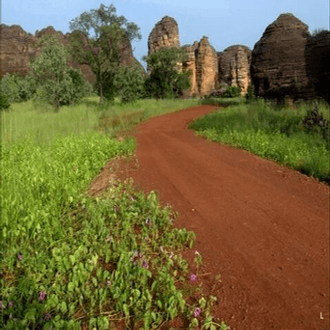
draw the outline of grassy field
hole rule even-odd
[[[308,109],[314,108],[313,102],[305,102],[298,104],[293,108],[286,106],[276,106],[271,102],[262,100],[257,100],[249,103],[243,102],[238,99],[237,102],[232,104],[228,107],[198,119],[190,124],[189,128],[196,130],[197,134],[213,141],[244,149],[264,158],[273,160],[288,167],[295,169],[322,181],[330,182],[329,145],[329,134],[326,138],[318,131],[308,133],[302,123]],[[319,102],[319,110],[325,119],[329,121],[329,106],[323,102]]]
[[[132,188],[131,183],[115,182],[103,197],[93,198],[89,196],[86,188],[110,158],[133,154],[136,142],[131,138],[119,141],[113,137],[116,133],[150,117],[198,104],[198,101],[161,101],[147,100],[128,106],[97,104],[97,99],[93,96],[75,107],[62,107],[57,114],[50,108],[30,102],[13,105],[11,109],[1,114],[2,153],[1,194],[2,200],[2,218],[0,246],[1,291],[0,302],[1,315],[0,329],[116,329],[119,325],[132,329],[170,328],[169,321],[180,315],[190,328],[217,329],[227,329],[226,323],[215,324],[211,312],[215,297],[204,297],[201,288],[193,283],[198,273],[192,274],[181,254],[182,248],[193,248],[195,233],[173,227],[176,213],[169,207],[161,207],[154,191],[146,196]],[[105,132],[100,125],[106,117],[118,118],[119,124]],[[195,260],[197,269],[202,261],[202,257],[197,251]],[[143,112],[143,117],[132,118],[131,114]],[[195,303],[188,304],[188,298],[193,296]]]
[[[195,266],[196,272],[192,273],[192,267],[181,256],[182,249],[194,247],[195,233],[173,227],[176,215],[169,206],[161,207],[154,191],[147,196],[134,190],[130,182],[115,182],[102,197],[90,198],[86,188],[110,158],[134,154],[135,142],[131,137],[120,141],[115,138],[120,132],[134,129],[137,124],[151,117],[196,105],[225,103],[228,107],[198,120],[190,125],[198,134],[219,142],[247,149],[263,157],[270,158],[321,179],[329,178],[329,149],[319,134],[306,134],[301,125],[301,119],[312,105],[305,103],[295,109],[285,108],[275,109],[269,102],[261,101],[247,103],[242,99],[167,101],[145,100],[126,105],[106,103],[100,106],[97,97],[92,96],[75,106],[61,108],[57,114],[49,107],[31,101],[12,105],[11,109],[1,113],[2,163],[1,183],[2,221],[0,237],[1,268],[0,329],[79,329],[83,328],[114,329],[119,325],[144,329],[171,328],[169,321],[179,316],[183,318],[189,328],[208,329],[227,329],[226,323],[212,319],[213,296],[204,297],[202,288],[193,283],[199,275],[198,269],[203,257],[196,251]],[[328,107],[322,103],[319,109],[328,120]],[[189,297],[194,297],[194,303],[188,303]]]

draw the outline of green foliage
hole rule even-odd
[[[119,70],[119,64],[118,59],[120,43],[126,38],[130,40],[141,39],[139,28],[135,23],[127,22],[125,16],[116,16],[116,9],[112,4],[108,7],[101,4],[98,9],[83,13],[78,17],[70,22],[70,30],[74,32],[70,37],[70,50],[71,58],[81,63],[85,63],[89,64],[96,77],[96,81],[94,85],[94,89],[100,97],[100,103],[103,103],[103,97],[109,100],[113,100],[116,94],[115,87],[113,83],[113,79]],[[92,29],[92,35],[89,33]],[[83,33],[85,37],[80,34]]]
[[[6,95],[1,93],[0,96],[0,110],[4,110],[9,108],[10,107],[10,103],[7,96]]]
[[[139,31],[141,29],[134,23],[126,21],[128,20],[123,16],[116,16],[116,9],[112,3],[109,7],[101,4],[99,8],[95,10],[91,10],[88,12],[84,12],[78,17],[70,21],[69,26],[71,31],[80,31],[85,34],[89,38],[95,39],[95,41],[99,39],[103,33],[102,27],[107,26],[111,26],[115,24],[122,30],[125,32],[125,37],[131,41],[135,39],[141,40],[141,35]],[[89,33],[92,29],[92,35]]]
[[[55,109],[58,110],[60,106],[71,104],[82,98],[85,94],[90,92],[89,84],[86,82],[82,74],[81,70],[67,67],[68,51],[62,44],[60,44],[56,36],[43,36],[39,40],[37,45],[41,45],[42,49],[41,53],[37,58],[30,62],[31,70],[37,84],[36,99],[40,99],[55,106]]]
[[[122,102],[125,103],[131,102],[141,98],[144,96],[144,84],[145,80],[143,71],[139,65],[135,64],[136,65],[130,66],[121,67],[118,73],[115,77],[114,82],[115,87]]]
[[[240,94],[241,90],[239,86],[228,86],[228,88],[226,90],[224,97],[232,97],[232,98],[240,96]]]
[[[13,74],[8,74],[1,79],[0,84],[1,93],[5,95],[10,103],[15,102],[21,102],[26,101],[32,98],[36,91],[36,81],[30,71],[25,77],[24,77],[17,73]]]
[[[307,115],[303,106],[294,110],[289,108],[277,109],[270,103],[261,99],[245,104],[227,107],[225,111],[216,112],[206,116],[191,123],[189,127],[198,131],[198,134],[206,137],[212,140],[242,148],[250,151],[265,158],[272,159],[282,164],[296,169],[306,174],[311,175],[321,180],[328,181],[330,177],[329,158],[329,141],[322,136],[323,128],[329,135],[329,130],[325,128],[327,125],[323,116],[307,109]]]
[[[254,85],[252,84],[251,83],[248,87],[248,88],[247,92],[245,96],[246,100],[254,100],[256,98]]]
[[[189,89],[190,85],[189,72],[179,72],[177,65],[177,63],[183,63],[187,58],[187,54],[185,50],[174,47],[169,48],[164,48],[157,51],[150,55],[147,59],[148,68],[151,70],[151,74],[146,80],[146,92],[148,96],[158,98],[176,98],[180,96],[184,90]]]

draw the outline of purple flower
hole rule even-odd
[[[39,300],[42,300],[40,301],[44,300],[45,296],[46,298],[46,293],[42,291],[42,292],[39,293]]]
[[[143,259],[142,266],[147,269],[148,267],[148,265],[146,261],[144,260]]]
[[[22,261],[22,254],[19,253],[18,256],[17,256],[19,261]]]
[[[9,308],[12,308],[14,304],[13,301],[10,301],[8,305]]]
[[[193,274],[190,276],[190,280],[194,282],[196,280],[196,276],[197,275]]]
[[[194,312],[194,316],[197,317],[198,317],[201,311],[202,310],[198,307],[197,307]]]

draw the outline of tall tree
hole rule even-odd
[[[134,23],[130,22],[123,16],[116,16],[116,9],[113,5],[107,6],[101,4],[98,9],[83,13],[78,17],[72,20],[69,25],[72,33],[70,40],[70,46],[72,59],[76,60],[81,64],[85,63],[90,65],[92,70],[96,76],[96,82],[100,97],[100,102],[102,104],[104,88],[104,81],[112,80],[119,68],[118,57],[120,42],[126,38],[131,41],[135,39],[141,40],[140,28]]]
[[[46,100],[55,106],[57,111],[61,105],[70,104],[81,98],[87,93],[89,92],[89,85],[83,77],[81,70],[67,67],[68,51],[59,41],[57,36],[42,36],[36,45],[42,47],[41,54],[29,62],[29,65],[32,69],[32,75],[38,87],[37,90],[37,97]]]
[[[175,47],[170,48],[164,48],[152,53],[149,57],[144,56],[144,60],[147,61],[148,67],[151,72],[146,82],[146,89],[149,96],[159,98],[172,98],[179,97],[182,93],[182,92],[190,87],[190,80],[189,78],[190,72],[180,71],[177,65],[187,60],[187,52],[183,49],[179,49]]]

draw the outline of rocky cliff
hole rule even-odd
[[[227,48],[221,53],[218,53],[219,85],[223,85],[238,86],[241,88],[241,94],[244,95],[247,91],[248,87],[251,82],[250,72],[251,58],[251,51],[248,47],[240,45],[235,45]]]
[[[178,25],[176,21],[171,17],[165,16],[162,20],[157,23],[154,28],[149,35],[148,42],[148,56],[154,52],[162,48],[167,47],[180,47]]]
[[[308,26],[291,14],[281,14],[274,22],[267,27],[260,40],[256,43],[252,52],[251,71],[253,84],[255,85],[255,91],[257,96],[282,100],[286,97],[294,99],[314,97],[314,87],[309,82],[306,70],[306,61],[305,52],[309,35]]]
[[[53,27],[48,27],[39,32],[34,36],[25,32],[20,26],[13,26],[9,27],[1,24],[0,29],[0,59],[1,63],[0,68],[0,78],[1,78],[8,73],[21,73],[24,77],[30,69],[28,65],[30,58],[39,54],[40,54],[40,48],[32,48],[37,43],[39,38],[44,35],[57,35],[60,42],[64,45],[68,45],[70,34],[64,34],[54,29]],[[120,65],[131,65],[138,61],[134,58],[131,46],[129,40],[125,40],[120,44],[119,59]],[[80,68],[86,79],[92,84],[95,80],[95,76],[88,64],[78,64],[78,62],[68,62],[68,65],[76,68]],[[88,42],[86,36],[84,41]]]
[[[328,103],[330,103],[330,31],[323,31],[314,36],[310,36],[307,40],[305,51],[306,67],[306,72],[308,80],[308,84],[309,88],[314,90],[316,96],[320,96],[327,100]]]

